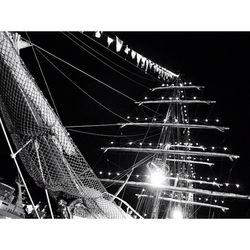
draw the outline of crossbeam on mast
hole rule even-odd
[[[227,210],[229,210],[229,208],[227,207],[211,204],[208,203],[196,202],[184,200],[179,200],[171,198],[163,197],[159,197],[160,200],[170,201],[178,203],[190,204],[191,205],[203,206],[207,207],[216,208],[220,209],[225,212]],[[150,198],[154,198],[154,196],[152,195],[140,194],[136,194],[137,197],[142,198],[140,197]]]
[[[229,130],[229,127],[218,126],[212,125],[194,124],[176,123],[149,123],[143,122],[139,123],[135,122],[131,122],[129,123],[120,123],[116,124],[122,126],[120,127],[130,126],[134,126],[151,127],[169,127],[184,128],[201,129],[214,129],[218,130],[222,132],[225,130]]]
[[[196,85],[188,86],[178,86],[174,85],[176,86],[168,86],[160,87],[152,88],[151,90],[152,92],[156,90],[161,90],[176,89],[196,89],[200,90],[202,88],[206,88],[203,86],[194,86]]]
[[[163,190],[176,192],[185,193],[190,193],[204,195],[211,196],[228,198],[243,199],[250,200],[250,195],[243,195],[239,194],[222,192],[206,190],[202,189],[191,188],[179,187],[163,185],[156,185],[146,182],[141,182],[130,181],[126,183],[128,184],[127,185],[135,187],[143,188],[147,187],[150,188]],[[121,180],[101,179],[99,180],[102,182],[113,183],[119,185],[123,184],[125,182]]]
[[[100,148],[105,151],[103,152],[110,151],[118,151],[131,152],[144,153],[159,154],[163,154],[182,155],[191,155],[209,157],[226,157],[230,159],[230,160],[237,159],[240,157],[237,155],[223,153],[207,152],[194,151],[178,150],[159,149],[151,148],[139,148],[119,147],[102,147],[104,148]]]
[[[177,159],[167,158],[166,161],[179,162],[184,162],[194,164],[198,164],[212,166],[216,164],[210,162],[196,161],[181,159]]]
[[[211,104],[216,103],[216,101],[202,100],[150,100],[148,101],[138,101],[140,102],[136,101],[135,103],[140,105],[147,104],[169,104],[173,103],[188,104],[192,104],[196,103],[203,104]]]

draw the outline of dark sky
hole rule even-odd
[[[208,118],[213,123],[216,118],[220,119],[223,125],[231,127],[229,131],[221,135],[207,135],[193,134],[194,138],[208,146],[227,146],[231,152],[240,155],[240,159],[234,164],[225,160],[225,166],[216,165],[211,173],[205,171],[203,176],[217,176],[221,182],[226,182],[232,166],[229,183],[238,183],[242,186],[238,189],[233,188],[228,191],[250,194],[250,187],[249,183],[250,171],[249,165],[250,157],[248,152],[250,119],[249,107],[250,99],[248,74],[250,57],[250,33],[232,32],[110,32],[106,34],[116,35],[133,49],[144,56],[178,74],[195,85],[204,85],[206,90],[201,93],[196,92],[198,97],[202,97],[211,100],[216,100],[217,104],[211,109],[207,107],[196,111],[190,117],[204,119]],[[135,99],[140,100],[151,92],[147,89],[161,85],[122,60],[79,33],[73,33],[85,43],[128,70],[140,76],[128,73],[114,66],[119,71],[147,87],[146,89],[113,71],[80,48],[61,33],[57,32],[29,32],[30,40],[45,49],[55,54],[120,91]],[[39,59],[64,126],[74,125],[112,123],[122,122],[121,119],[108,112],[83,94],[61,75],[38,53]],[[141,112],[133,102],[116,93],[83,74],[74,70],[49,55],[50,60],[85,91],[116,113],[123,117],[129,115],[143,117]],[[70,131],[72,137],[84,156],[97,173],[100,170],[117,172],[115,168],[107,163],[108,156],[104,156],[100,148],[107,145],[111,140],[118,141],[118,139],[81,134]],[[10,158],[6,142],[1,133],[0,137],[1,157],[1,165],[0,174],[8,184],[13,182],[14,164]],[[33,54],[32,49],[28,48],[20,52],[27,66],[51,104],[50,99]],[[250,217],[249,210],[250,201],[230,200],[224,203],[232,208],[226,215],[217,213],[217,216],[233,218]],[[119,135],[121,131],[116,127],[109,128],[95,128],[81,130],[90,132]],[[20,32],[26,38],[26,32]],[[122,132],[132,133],[128,129]],[[201,177],[204,170],[199,170]],[[31,180],[29,185],[33,186]],[[85,49],[87,45],[82,45]]]

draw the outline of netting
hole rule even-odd
[[[107,192],[92,170],[71,138],[59,119],[56,115],[24,64],[19,55],[10,33],[4,32],[0,32],[0,39],[0,106],[6,125],[17,150],[30,140],[32,141],[20,152],[20,157],[24,166],[37,185],[43,188],[47,188],[52,194],[57,194],[62,193],[70,198],[83,198],[89,211],[94,214],[99,218],[122,218],[127,217],[121,209],[116,204],[112,202],[112,198]]]

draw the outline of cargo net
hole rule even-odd
[[[19,154],[24,166],[37,185],[43,188],[47,188],[51,194],[56,195],[62,194],[68,198],[82,198],[88,210],[99,218],[123,218],[128,216],[112,201],[112,198],[98,179],[76,146],[56,115],[19,56],[16,46],[10,33],[4,32],[0,32],[0,39],[0,106],[5,123],[17,150],[21,148],[29,141],[30,141]]]

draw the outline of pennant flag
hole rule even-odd
[[[116,52],[119,52],[121,50],[123,43],[122,39],[121,41],[116,35]]]
[[[95,36],[96,38],[100,38],[101,37],[101,33],[102,32],[99,31],[95,32]]]
[[[130,49],[127,44],[124,52],[127,54],[129,53]]]
[[[141,68],[144,68],[146,59],[147,58],[143,57],[141,59],[142,65],[141,63]]]
[[[136,55],[136,52],[133,50],[131,50],[131,55],[132,59],[135,59]]]
[[[145,64],[145,73],[147,73],[149,63],[148,59],[146,59]]]
[[[110,45],[110,44],[115,40],[109,37],[107,37],[108,48]]]
[[[138,66],[142,58],[142,57],[138,52],[137,54],[137,66]]]

